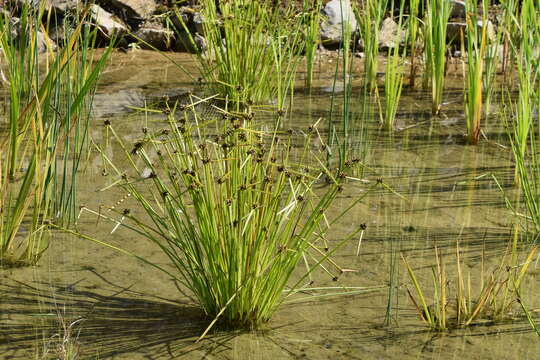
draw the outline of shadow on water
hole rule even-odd
[[[74,284],[62,285],[45,282],[23,283],[14,280],[0,284],[2,315],[5,320],[0,325],[0,351],[3,359],[25,359],[36,357],[28,354],[28,350],[42,348],[43,344],[58,336],[61,331],[63,321],[68,325],[79,319],[75,340],[79,343],[85,359],[95,359],[97,354],[102,359],[136,351],[146,355],[149,360],[163,356],[179,356],[204,347],[204,351],[209,353],[220,347],[232,337],[235,333],[209,335],[200,343],[194,342],[209,325],[209,320],[199,308],[189,304],[160,298],[151,298],[140,293],[132,291],[127,287],[118,289],[109,296],[81,285],[82,279]]]

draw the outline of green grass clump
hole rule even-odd
[[[482,113],[483,99],[483,84],[484,66],[487,43],[487,2],[483,1],[483,16],[481,19],[482,27],[478,25],[480,18],[478,14],[478,7],[475,0],[467,0],[466,4],[467,14],[467,70],[465,100],[465,109],[467,125],[467,135],[469,143],[475,145],[478,143],[481,128],[480,126]]]
[[[321,0],[309,1],[311,0],[303,0],[303,15],[304,19],[303,23],[306,28],[304,31],[304,35],[306,66],[306,77],[305,84],[307,88],[311,88],[313,83],[313,77],[316,53],[318,47],[320,43],[320,30],[322,2]]]
[[[408,294],[423,322],[433,330],[438,331],[444,331],[454,328],[470,326],[481,321],[488,321],[495,322],[510,319],[515,311],[516,297],[519,293],[524,277],[537,252],[537,247],[532,248],[526,255],[525,259],[519,259],[517,247],[518,237],[518,231],[516,230],[513,238],[509,243],[505,254],[489,273],[484,273],[483,269],[485,258],[482,259],[482,269],[479,274],[480,278],[474,278],[472,273],[465,274],[463,270],[464,265],[458,243],[456,247],[456,260],[457,274],[454,281],[449,278],[444,261],[438,249],[435,249],[435,255],[436,265],[432,267],[432,286],[427,286],[421,282],[406,259],[402,256],[408,275],[412,282],[415,295],[407,288]],[[473,280],[479,281],[479,285],[473,285]],[[428,293],[432,294],[430,302]]]
[[[47,246],[47,226],[50,221],[67,225],[73,221],[76,207],[76,186],[79,167],[85,147],[91,106],[91,97],[99,75],[112,48],[107,49],[99,58],[94,58],[88,49],[97,32],[91,33],[88,27],[83,28],[86,11],[81,11],[79,25],[73,30],[66,34],[66,41],[62,48],[55,53],[49,45],[42,54],[39,44],[38,29],[42,29],[41,21],[44,13],[44,2],[41,8],[35,10],[23,5],[18,28],[14,30],[9,13],[5,12],[0,17],[0,45],[5,63],[5,82],[9,95],[9,105],[7,117],[7,132],[0,134],[0,262],[2,266],[14,266],[36,264]],[[15,30],[19,32],[16,38],[12,36]]]
[[[420,7],[420,0],[410,0],[409,3],[409,11],[407,23],[407,38],[409,39],[410,55],[410,62],[409,85],[414,89],[415,83],[416,74],[417,68],[416,58],[418,51],[417,44],[417,40],[420,28],[420,23],[418,18]]]
[[[376,87],[376,79],[378,63],[377,59],[379,47],[379,32],[384,15],[388,4],[388,0],[366,0],[361,7],[357,8],[355,6],[355,13],[357,20],[361,38],[363,42],[365,56],[364,63],[365,85],[370,91],[374,91]]]
[[[446,72],[446,54],[447,44],[446,39],[448,22],[451,12],[451,2],[447,0],[434,0],[432,1],[426,1],[426,10],[423,31],[424,35],[425,79],[431,82],[432,102],[432,114],[439,114],[441,108],[444,85],[444,80]]]
[[[203,0],[201,13],[205,21],[203,25],[205,42],[205,49],[198,49],[193,41],[193,47],[197,49],[196,54],[202,76],[214,93],[218,93],[232,103],[243,105],[253,103],[275,102],[279,110],[284,109],[284,101],[293,84],[299,57],[303,50],[302,38],[303,16],[299,16],[293,1],[282,6],[277,2],[265,0],[261,1],[241,0],[223,1]]]
[[[509,95],[505,101],[502,114],[503,120],[506,125],[515,163],[515,181],[520,187],[526,214],[522,214],[518,209],[513,209],[515,213],[525,220],[526,228],[537,237],[540,232],[540,157],[538,153],[538,134],[534,129],[535,115],[540,107],[540,82],[534,70],[537,66],[538,60],[534,50],[540,43],[540,32],[538,26],[540,22],[540,13],[532,0],[523,1],[519,25],[523,33],[528,35],[522,37],[520,42],[512,45],[514,50],[517,61],[518,95],[517,99],[510,99]]]
[[[396,116],[403,86],[403,78],[404,68],[398,42],[394,47],[389,49],[387,57],[385,76],[385,110],[380,112],[380,121],[383,128],[387,131],[393,131]],[[397,29],[397,39],[400,39],[403,32],[402,26],[403,12],[403,3],[402,1]]]
[[[251,115],[223,112],[225,120],[203,122],[189,107],[183,115],[175,118],[174,111],[168,115],[169,128],[152,135],[149,131],[131,150],[123,144],[135,172],[145,171],[137,163],[146,168],[146,179],[142,184],[139,176],[123,175],[122,185],[143,209],[151,221],[149,225],[126,213],[124,215],[133,222],[132,229],[161,248],[170,261],[170,267],[160,268],[191,291],[208,316],[219,320],[228,326],[238,328],[254,328],[269,319],[283,300],[286,286],[292,294],[315,268],[329,257],[337,247],[326,253],[319,248],[328,229],[366,195],[358,197],[334,219],[327,218],[326,213],[345,185],[346,175],[340,171],[335,175],[322,166],[322,161],[314,159],[309,167],[310,149],[307,144],[317,132],[313,128],[307,137],[306,145],[293,151],[292,135],[275,131],[259,131],[253,129]],[[299,261],[317,259],[293,285],[288,283]],[[330,182],[324,189],[315,190],[315,184],[323,179]],[[339,244],[358,234],[360,227]]]

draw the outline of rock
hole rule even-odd
[[[155,0],[97,0],[96,2],[106,10],[120,18],[133,29],[136,29],[143,21],[148,19],[156,10],[159,6]]]
[[[43,53],[49,50],[54,51],[57,47],[54,41],[53,41],[44,33],[38,30],[37,34],[37,48],[39,53]],[[15,44],[18,44],[19,38],[21,32],[20,25],[21,27],[21,22],[19,18],[10,15],[9,20],[10,24],[7,30],[10,32],[10,36],[15,42]],[[0,16],[4,16],[2,13]]]
[[[28,5],[32,11],[36,11],[40,8],[41,4],[44,4],[44,13],[42,19],[50,39],[59,44],[63,43],[65,33],[63,28],[64,20],[69,13],[74,13],[77,6],[80,1],[76,0],[45,0],[41,1],[37,0],[11,0],[6,2],[6,6],[15,14],[20,14],[23,6]],[[2,1],[0,0],[0,6]]]
[[[165,28],[159,23],[146,23],[138,29],[134,34],[138,41],[139,41],[142,48],[148,49],[169,50],[172,46],[174,38],[174,34],[173,31]]]
[[[461,45],[461,34],[462,32],[465,37],[466,32],[466,23],[462,22],[449,22],[447,25],[447,38],[448,42],[450,42],[455,46],[457,46],[457,48],[461,48],[460,43]]]
[[[322,11],[322,13],[325,17],[325,19],[322,23],[320,29],[321,40],[325,46],[329,47],[339,46],[342,42],[343,35],[342,33],[343,27],[342,23],[344,22],[347,27],[348,25],[353,33],[357,30],[357,24],[354,13],[349,0],[333,0],[328,2]]]
[[[190,22],[190,15],[188,12],[184,11],[184,8],[179,8],[174,12],[170,15],[169,19],[172,24],[178,33],[179,32],[184,31],[184,26],[188,26]]]
[[[204,37],[197,33],[192,35],[184,31],[177,33],[177,38],[175,48],[176,51],[187,52],[194,53],[199,51],[204,52],[206,49],[206,41]]]
[[[379,35],[379,45],[378,45],[380,49],[386,49],[393,48],[400,45],[401,43],[405,41],[405,35],[406,35],[404,31],[398,34],[398,25],[390,16],[383,21]]]
[[[466,7],[466,3],[465,1],[455,0],[450,0],[451,4],[450,20],[451,19],[458,19],[462,20],[466,19],[467,10]],[[481,5],[481,2],[478,2],[477,11],[479,16],[482,16],[483,12],[483,9]]]
[[[467,24],[464,22],[449,22],[447,26],[447,40],[453,43],[454,47],[461,48],[461,31],[465,39],[467,34],[467,28],[466,30]],[[486,23],[487,39],[494,42],[496,36],[494,26],[492,22],[488,20]],[[483,25],[482,21],[478,21],[477,26],[481,28]]]
[[[13,7],[20,9],[24,4],[28,4],[32,8],[39,8],[44,1],[45,4],[45,10],[48,12],[53,11],[62,14],[72,8],[77,7],[78,0],[46,0],[42,1],[38,0],[11,0],[13,2],[5,1]],[[2,1],[0,0],[0,8],[2,5]]]
[[[453,18],[464,19],[466,18],[466,6],[465,1],[454,0],[450,0],[452,8],[451,9],[450,18],[453,19]]]
[[[196,32],[201,35],[203,36],[205,35],[204,28],[204,24],[205,20],[203,15],[199,12],[196,12],[193,16],[193,24]]]
[[[57,48],[55,43],[44,33],[38,30],[37,35],[37,43],[39,53],[43,53],[49,50],[53,51]]]
[[[98,5],[95,4],[91,6],[90,11],[91,17],[94,22],[106,36],[110,37],[115,36],[121,37],[123,35],[127,32],[126,26],[121,23],[118,19],[114,18],[112,14],[103,9]]]

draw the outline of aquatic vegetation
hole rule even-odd
[[[517,58],[517,66],[519,91],[515,114],[515,123],[513,123],[513,136],[512,141],[518,153],[514,155],[524,158],[525,156],[528,139],[528,135],[533,125],[534,101],[534,97],[537,90],[538,82],[536,72],[537,62],[534,52],[534,47],[540,44],[540,31],[537,29],[540,24],[540,16],[538,14],[533,1],[528,0],[523,3],[520,26],[523,34],[527,34],[527,36],[522,36],[519,46]]]
[[[525,221],[526,227],[536,236],[540,230],[540,205],[539,201],[540,187],[540,160],[537,150],[537,134],[534,130],[535,114],[540,107],[538,92],[540,82],[534,70],[538,64],[533,49],[540,41],[540,32],[537,27],[540,17],[532,1],[524,1],[521,13],[522,17],[520,25],[529,36],[524,36],[520,42],[517,58],[518,88],[518,97],[514,100],[507,96],[505,109],[501,114],[503,121],[506,125],[515,163],[515,181],[520,187],[526,210],[526,215],[519,214]],[[515,213],[520,212],[512,207]]]
[[[478,7],[475,0],[469,0],[466,2],[467,16],[467,71],[466,80],[465,107],[468,143],[477,145],[480,136],[483,99],[483,81],[485,56],[488,39],[487,38],[487,3],[483,0],[483,15],[480,22],[478,14]],[[477,25],[481,22],[482,26]]]
[[[303,40],[305,48],[306,74],[306,82],[305,84],[307,88],[311,88],[313,81],[313,76],[316,52],[320,42],[319,27],[320,29],[322,2],[321,0],[316,0],[313,4],[313,1],[305,0],[303,2],[303,16],[305,17],[304,24],[307,28],[304,34],[304,38]]]
[[[483,85],[484,109],[484,116],[487,121],[492,110],[491,107],[491,101],[495,86],[496,76],[501,65],[501,60],[499,55],[501,51],[504,37],[504,30],[499,26],[495,32],[490,35],[490,26],[491,24],[486,16],[484,15],[482,26],[486,26],[487,38],[484,60],[484,74],[482,78]],[[490,2],[489,0],[484,0],[482,3],[483,14],[487,14],[489,10]]]
[[[513,58],[512,44],[516,43],[520,33],[517,19],[519,19],[518,12],[518,0],[506,0],[501,3],[503,14],[501,23],[499,28],[503,33],[503,58],[501,59],[502,71],[506,78],[509,67],[513,70],[512,64],[514,63]],[[510,76],[509,80],[511,80]]]
[[[364,51],[364,66],[365,86],[371,90],[369,91],[374,91],[376,86],[376,80],[378,63],[377,59],[379,48],[379,30],[388,4],[388,0],[365,0],[361,6],[355,8],[355,13],[360,33],[360,37],[363,43]]]
[[[517,301],[520,305],[529,323],[537,336],[540,338],[540,328],[537,324],[531,313],[531,312],[524,303],[519,292],[519,290],[516,290],[517,296]]]
[[[282,6],[277,2],[240,0],[224,1],[205,0],[201,2],[204,21],[205,49],[196,46],[195,41],[191,39],[193,47],[198,50],[196,54],[202,77],[212,90],[233,103],[243,105],[253,103],[261,103],[274,102],[279,110],[284,110],[284,102],[288,92],[292,90],[300,54],[303,50],[302,40],[302,16],[298,16],[294,3],[289,3]],[[184,24],[186,31],[188,26]],[[181,22],[182,17],[178,16]]]
[[[47,246],[46,240],[47,224],[52,221],[68,225],[73,221],[76,208],[76,179],[86,142],[92,92],[111,47],[99,58],[93,59],[88,48],[94,36],[82,28],[83,20],[67,37],[65,47],[49,59],[49,55],[53,55],[50,48],[42,54],[39,48],[38,31],[44,9],[30,10],[28,6],[23,6],[18,38],[11,36],[14,32],[10,14],[5,12],[0,18],[0,43],[6,66],[6,83],[10,97],[7,131],[0,140],[0,260],[4,266],[35,264]]]
[[[351,138],[351,130],[354,125],[351,110],[352,103],[354,74],[353,70],[354,66],[354,55],[350,46],[353,35],[353,29],[343,24],[342,27],[343,44],[338,53],[338,58],[336,62],[333,83],[327,131],[328,135],[327,140],[327,167],[331,167],[331,161],[335,150],[338,152],[339,168],[343,168],[348,159],[352,149],[350,148]],[[340,80],[342,82],[343,94],[342,110],[339,116],[339,125],[341,125],[341,131],[338,136],[338,131],[334,123],[336,102],[337,97],[336,88]]]
[[[151,220],[150,225],[138,219],[127,210],[122,214],[133,223],[124,224],[159,247],[169,259],[170,267],[158,267],[191,291],[208,316],[235,328],[254,328],[270,318],[284,298],[283,290],[287,287],[292,294],[307,278],[312,271],[325,261],[342,245],[361,231],[360,227],[326,253],[319,249],[326,233],[346,212],[365,197],[369,190],[357,197],[332,220],[325,213],[348,182],[345,168],[334,174],[324,167],[321,160],[310,158],[309,140],[319,132],[314,128],[308,129],[304,146],[293,152],[291,138],[286,132],[255,130],[251,124],[255,121],[250,114],[222,112],[224,119],[201,119],[191,106],[184,106],[183,114],[175,115],[175,108],[168,112],[168,128],[152,134],[148,131],[143,139],[125,153],[137,174],[146,173],[145,180],[140,180],[140,175],[123,174],[118,168],[110,164],[122,178],[121,184]],[[307,268],[304,275],[292,285],[288,283],[300,260],[307,257],[312,250],[318,257],[315,264]],[[324,178],[329,179],[329,186],[317,192],[313,186]],[[146,170],[136,164],[141,161]],[[144,254],[135,254],[140,258],[144,258]]]
[[[432,303],[428,302],[427,286],[421,283],[406,258],[402,256],[407,271],[412,282],[416,296],[407,288],[409,297],[418,311],[420,318],[432,329],[438,331],[445,331],[450,328],[468,326],[481,320],[499,321],[513,317],[516,294],[519,290],[530,263],[533,262],[538,249],[535,247],[530,250],[522,261],[518,257],[518,233],[516,229],[512,240],[509,243],[505,254],[490,273],[484,273],[482,268],[479,279],[473,279],[474,273],[464,274],[459,243],[456,244],[456,263],[457,274],[452,287],[444,261],[439,250],[435,248],[435,256],[436,264],[432,269]],[[480,281],[479,286],[475,289],[472,281]]]
[[[509,135],[516,168],[516,178],[522,193],[523,202],[526,209],[526,215],[522,214],[513,207],[510,206],[514,213],[519,215],[525,222],[525,228],[529,229],[535,237],[540,231],[540,204],[539,200],[540,190],[540,159],[537,148],[537,136],[534,131],[528,131],[525,145],[523,148],[518,139],[519,133],[518,126],[513,122],[509,131]]]
[[[395,44],[397,45],[389,49],[387,58],[385,76],[385,102],[384,113],[380,110],[380,116],[381,124],[386,131],[393,131],[396,115],[399,105],[403,83],[403,77],[404,67],[402,63],[402,56],[400,53],[399,44]],[[402,33],[403,3],[400,12],[397,29],[397,38],[399,39]]]
[[[426,1],[426,5],[423,32],[424,36],[425,80],[431,83],[432,101],[432,114],[439,114],[441,108],[444,85],[444,80],[446,73],[447,26],[451,11],[451,2],[446,0],[435,0],[431,1]]]
[[[36,357],[40,360],[56,359],[59,360],[76,360],[82,358],[81,351],[81,345],[78,340],[80,329],[76,332],[77,327],[85,318],[81,318],[71,321],[66,319],[64,314],[58,313],[57,316],[60,327],[59,331],[55,334],[44,344],[44,348],[41,354]]]
[[[409,81],[409,85],[414,88],[417,69],[416,57],[418,53],[417,40],[420,28],[419,20],[420,0],[410,0],[409,3],[409,11],[407,23],[407,36],[409,43],[410,49],[409,53],[411,62],[410,66]]]

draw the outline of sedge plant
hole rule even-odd
[[[331,250],[325,253],[320,243],[330,227],[365,195],[359,197],[332,219],[325,214],[345,185],[346,175],[341,171],[335,174],[324,167],[321,160],[307,161],[312,151],[308,145],[310,137],[318,132],[311,131],[304,146],[293,153],[291,139],[285,132],[255,130],[252,125],[255,120],[242,113],[222,112],[226,120],[215,121],[201,118],[189,106],[184,108],[184,114],[177,114],[174,108],[167,112],[169,127],[153,135],[149,130],[143,140],[137,142],[130,151],[127,145],[122,145],[133,167],[128,173],[110,164],[121,177],[121,184],[148,216],[150,223],[144,222],[125,210],[124,215],[131,223],[125,225],[158,246],[169,259],[170,266],[160,268],[191,291],[208,316],[228,326],[238,328],[254,328],[269,319],[284,299],[284,289],[293,294],[314,269],[327,260],[340,245],[359,234],[361,227],[342,240]],[[289,282],[300,260],[319,255],[319,259],[291,284]],[[330,178],[330,183],[323,191],[316,191],[313,185],[324,177]],[[117,141],[122,141],[111,126],[111,132]],[[148,174],[141,180],[140,172]]]
[[[9,112],[7,118],[7,132],[0,136],[0,260],[3,266],[12,266],[34,264],[38,261],[47,246],[47,224],[55,219],[62,224],[75,210],[76,178],[88,122],[89,98],[110,48],[106,51],[101,59],[92,64],[93,59],[86,57],[82,47],[88,45],[89,34],[82,32],[83,20],[70,34],[63,49],[53,54],[50,47],[44,55],[39,49],[38,33],[43,15],[43,6],[33,11],[26,4],[22,9],[17,38],[12,36],[14,25],[9,14],[4,13],[0,19],[0,43],[2,47],[3,59],[6,63],[6,84],[10,95]]]
[[[519,140],[519,125],[515,119],[509,127],[508,132],[510,140],[515,163],[516,181],[519,185],[526,213],[524,214],[516,209],[512,208],[514,212],[524,219],[525,227],[532,234],[536,237],[540,232],[540,203],[539,199],[540,193],[540,158],[537,147],[537,134],[529,129],[527,129],[527,138]]]
[[[466,82],[465,103],[465,109],[467,128],[467,134],[468,142],[473,145],[477,144],[480,136],[483,99],[483,85],[484,65],[487,42],[487,3],[483,0],[483,14],[481,22],[482,26],[479,26],[478,6],[475,0],[467,0],[466,4],[467,20],[467,67]]]
[[[333,153],[332,149],[336,148],[339,158],[339,163],[338,167],[342,168],[347,160],[350,150],[352,122],[352,115],[351,108],[352,104],[353,78],[354,56],[350,45],[352,41],[354,29],[352,29],[348,21],[341,21],[342,31],[342,46],[338,54],[338,60],[336,63],[334,76],[329,118],[328,125],[328,137],[327,144],[330,148],[327,152],[327,166],[330,166],[331,160]],[[342,78],[343,95],[342,110],[339,116],[339,125],[341,125],[341,135],[338,140],[338,131],[334,125],[334,116],[336,101],[336,86],[340,73]]]
[[[407,271],[412,282],[415,295],[407,288],[408,295],[418,312],[419,316],[425,324],[435,331],[444,331],[453,328],[469,326],[481,321],[489,320],[493,322],[502,321],[512,317],[515,310],[517,292],[521,290],[521,286],[525,275],[537,252],[537,247],[532,248],[522,260],[518,255],[518,231],[516,230],[513,237],[509,242],[506,252],[492,270],[485,273],[484,269],[485,257],[482,258],[482,269],[480,273],[480,278],[474,278],[472,273],[465,274],[463,270],[463,262],[459,242],[456,245],[456,259],[457,275],[454,281],[449,278],[443,258],[436,247],[435,252],[436,265],[432,269],[432,287],[421,283],[408,261],[402,256]],[[428,286],[432,295],[430,302],[428,295]],[[473,281],[477,281],[480,285],[473,285]]]
[[[365,85],[372,93],[376,87],[376,80],[378,64],[379,36],[379,32],[384,15],[388,4],[388,0],[365,0],[360,7],[355,7],[355,12],[362,42],[364,47],[364,67]]]
[[[78,26],[74,29],[64,26],[65,38],[64,44],[58,44],[63,48],[57,56],[62,60],[51,63],[50,70],[57,74],[49,85],[51,94],[46,98],[42,107],[44,119],[50,127],[50,136],[48,140],[48,147],[54,149],[58,148],[58,153],[47,172],[47,181],[49,185],[52,200],[51,205],[55,223],[64,226],[70,226],[75,220],[75,215],[78,210],[77,191],[77,183],[81,166],[88,148],[88,134],[93,98],[99,77],[113,48],[113,38],[103,53],[98,55],[94,50],[98,33],[96,28]],[[74,21],[78,24],[84,24],[88,19],[85,11],[76,11]]]
[[[416,57],[418,53],[417,42],[420,26],[419,22],[420,0],[409,0],[409,11],[407,25],[407,36],[409,41],[410,51],[410,62],[409,85],[414,89],[417,69]]]
[[[506,77],[509,68],[513,68],[512,63],[513,58],[512,44],[517,43],[520,34],[519,27],[519,23],[518,19],[520,18],[518,10],[518,0],[505,0],[501,2],[502,12],[502,20],[499,28],[503,33],[503,57],[501,63],[501,70]]]
[[[402,61],[402,56],[400,53],[399,44],[396,44],[395,46],[389,49],[386,62],[385,83],[385,105],[384,112],[380,110],[380,121],[384,130],[389,131],[393,130],[402,90],[403,84],[403,79],[404,67]],[[397,35],[398,39],[403,31],[402,27],[403,15],[403,3],[402,1],[397,27]]]
[[[426,10],[423,29],[424,37],[425,80],[431,83],[432,103],[432,112],[434,115],[439,114],[441,109],[445,75],[446,73],[446,53],[447,45],[446,41],[447,33],[447,26],[451,12],[451,2],[447,0],[426,0],[425,9]]]
[[[304,22],[306,29],[304,33],[305,54],[306,68],[306,80],[305,84],[307,88],[311,88],[313,83],[313,76],[317,49],[320,43],[319,39],[320,35],[319,33],[321,18],[322,0],[316,0],[315,2],[308,0],[303,0],[303,15],[305,19]]]
[[[281,7],[278,2],[238,0],[226,1],[201,0],[205,43],[205,49],[198,48],[192,38],[191,40],[203,79],[210,87],[213,93],[218,93],[226,100],[239,106],[253,103],[257,104],[273,102],[279,110],[284,110],[287,93],[292,90],[297,67],[303,49],[302,42],[302,16],[297,16],[297,11],[294,3],[289,3]],[[178,16],[187,33],[187,25],[183,23],[182,16]]]
[[[538,190],[536,182],[538,176],[537,172],[538,156],[536,152],[536,134],[534,134],[534,115],[538,110],[540,105],[539,98],[539,81],[534,70],[537,65],[537,59],[534,53],[534,47],[540,44],[540,31],[536,28],[540,20],[539,9],[535,9],[535,1],[525,0],[522,7],[520,27],[523,33],[528,35],[522,37],[519,48],[515,50],[518,54],[517,61],[518,82],[519,88],[517,100],[508,100],[511,116],[509,116],[507,111],[503,111],[503,120],[506,122],[516,165],[515,181],[521,185],[528,211],[529,218],[540,230],[540,214],[537,210],[540,206],[535,199]]]

